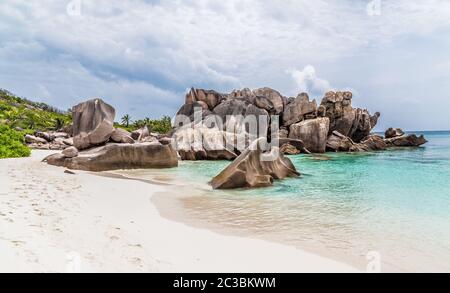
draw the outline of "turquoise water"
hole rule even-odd
[[[381,255],[383,271],[421,272],[426,271],[450,271],[450,132],[425,132],[425,136],[430,141],[424,148],[400,149],[381,152],[358,154],[327,154],[319,156],[305,155],[290,157],[296,167],[302,174],[300,178],[278,181],[272,188],[234,191],[211,191],[207,183],[226,166],[229,162],[185,162],[177,169],[168,170],[162,172],[196,187],[182,201],[186,216],[195,219],[200,223],[221,226],[228,230],[285,243],[330,257],[350,263],[360,269],[365,269],[368,251],[377,251]]]

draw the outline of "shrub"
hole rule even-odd
[[[16,131],[12,129],[6,125],[0,125],[0,158],[7,158],[28,157],[31,152],[29,148],[24,145],[24,134],[20,132]]]

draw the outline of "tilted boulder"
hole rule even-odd
[[[28,144],[46,144],[49,142],[43,138],[38,137],[31,135],[27,135],[29,134],[25,135],[25,142]]]
[[[114,130],[113,123],[114,125],[115,109],[100,99],[93,99],[73,107],[72,112],[73,120],[73,124],[74,146],[80,150],[86,149],[106,143],[110,138]]]
[[[334,130],[350,138],[357,143],[369,135],[372,129],[376,126],[380,113],[377,112],[375,115],[371,116],[367,110],[359,109],[354,109],[352,106],[352,102],[353,94],[350,92],[335,92],[331,91],[326,93],[322,101],[320,110],[317,116],[321,116],[324,108],[325,108],[325,116],[330,119],[330,135]]]
[[[304,142],[306,149],[313,153],[324,153],[326,150],[327,141],[329,130],[330,124],[330,120],[326,117],[306,120],[296,124],[291,125],[290,130],[289,138],[298,139]]]
[[[66,148],[66,149],[62,151],[62,154],[67,158],[72,158],[77,157],[79,152],[78,151],[75,147],[70,147]]]
[[[110,144],[79,153],[77,157],[69,158],[62,154],[58,154],[52,155],[43,160],[49,164],[64,167],[75,170],[80,170],[96,172],[123,169],[135,169],[158,168],[169,168],[178,166],[178,157],[176,152],[171,145],[166,145],[151,143],[138,143],[134,144]]]
[[[377,151],[386,150],[388,146],[382,137],[377,135],[371,135],[367,137],[362,141],[352,146],[349,151],[352,152],[362,152]]]
[[[57,138],[61,138],[65,139],[69,138],[69,134],[64,132],[56,132],[51,131],[47,132],[36,132],[34,136],[39,137],[44,139],[48,142],[52,142],[53,141]]]
[[[428,142],[423,135],[418,136],[414,134],[411,135],[398,137],[397,137],[386,139],[384,140],[386,144],[390,147],[417,147],[425,144]]]
[[[261,96],[259,97],[264,97],[271,101],[273,105],[274,109],[274,114],[279,114],[283,113],[284,109],[285,102],[283,96],[277,91],[270,88],[264,87],[266,88],[262,88],[254,90],[253,93],[256,97]]]
[[[352,138],[353,141],[358,142],[362,141],[364,139],[369,135],[376,124],[380,115],[377,111],[373,117],[367,110],[359,109],[355,109],[355,118],[352,127],[348,136]]]
[[[317,104],[315,100],[310,103],[309,97],[306,93],[298,94],[298,98],[288,101],[283,114],[283,125],[287,127],[293,124],[300,122],[304,120],[306,115],[312,115],[314,119],[317,114]]]
[[[279,153],[271,160],[263,161],[263,156],[271,152],[262,152],[266,147],[261,145],[267,142],[265,138],[262,138],[257,140],[233,162],[212,180],[211,184],[214,189],[225,189],[248,188],[265,187],[272,186],[275,179],[283,179],[289,177],[297,177],[300,175],[290,160],[281,153],[277,147],[272,147],[272,153]]]
[[[232,160],[236,159],[238,155],[235,152],[235,147],[236,135],[231,133],[227,133],[217,128],[212,129],[202,126],[194,126],[190,125],[176,131],[173,137],[175,146],[182,160],[192,161],[199,160]]]
[[[117,143],[128,143],[132,144],[136,142],[134,140],[131,136],[131,133],[125,130],[120,128],[116,128],[111,135],[110,140]]]
[[[185,104],[195,104],[193,103],[198,102],[204,107],[206,104],[207,109],[212,110],[224,99],[224,95],[221,94],[213,90],[196,89],[192,88],[188,94],[186,95],[186,99]]]
[[[326,148],[327,150],[337,152],[346,152],[350,150],[350,148],[354,146],[355,144],[350,138],[342,134],[337,131],[333,131],[331,135],[328,136],[328,138]]]
[[[286,138],[280,138],[279,140],[278,138],[278,143],[279,147],[284,154],[289,154],[291,155],[303,153],[306,154],[311,154],[311,152],[306,148],[304,143],[302,140]]]
[[[386,139],[398,137],[402,136],[406,133],[400,128],[389,128],[385,133],[385,137]]]

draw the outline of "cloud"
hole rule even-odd
[[[373,54],[382,56],[384,49],[401,38],[411,35],[429,35],[437,31],[450,27],[450,0],[410,0],[382,1],[381,15],[373,17],[367,15],[366,6],[369,1],[287,0],[282,3],[274,0],[230,0],[224,1],[202,0],[129,0],[81,0],[81,16],[67,15],[67,6],[71,0],[49,0],[31,1],[1,0],[0,5],[0,87],[10,88],[31,98],[46,99],[57,94],[60,105],[68,107],[76,99],[88,98],[93,95],[120,101],[120,105],[142,104],[142,100],[148,101],[149,107],[136,107],[133,114],[138,116],[172,114],[182,102],[185,89],[191,87],[213,88],[225,92],[235,88],[269,86],[288,93],[292,88],[292,79],[286,79],[286,68],[303,68],[305,64],[313,64],[325,79],[318,77],[314,70],[306,68],[295,73],[299,87],[319,92],[327,87],[327,79],[334,87],[350,86],[365,91],[353,83],[354,77],[349,76],[343,85],[337,80],[358,64],[342,65],[344,59]],[[330,63],[347,69],[332,73]],[[165,107],[155,107],[162,97],[166,97]],[[42,84],[41,90],[33,90],[31,84]],[[368,73],[373,68],[365,68]]]
[[[332,90],[330,83],[326,80],[318,77],[315,68],[311,65],[306,65],[303,70],[291,70],[290,73],[296,84],[297,90],[301,92],[305,92],[314,95],[322,95],[326,92]]]

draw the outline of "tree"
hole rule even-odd
[[[127,115],[123,116],[121,120],[122,120],[122,125],[126,126],[124,127],[129,127],[131,120],[131,118],[129,114],[125,114]]]

